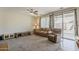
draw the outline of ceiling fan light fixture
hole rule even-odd
[[[30,13],[30,15],[34,16],[38,16],[34,14],[35,13]]]
[[[37,16],[38,15],[38,11],[33,9],[27,9],[28,12],[32,15]]]

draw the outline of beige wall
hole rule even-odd
[[[40,16],[36,16],[38,17],[34,17],[34,24],[33,22],[34,25],[37,24],[39,29],[40,25]]]
[[[3,20],[4,22],[3,17],[4,19],[3,15],[4,16],[2,11],[0,9],[0,34],[2,34],[4,29],[3,26],[4,28]]]
[[[31,31],[33,30],[33,23],[34,17],[29,15],[26,13],[20,11],[14,10],[10,9],[12,10],[4,10],[4,8],[1,8],[5,11],[0,10],[0,34],[7,33],[13,33],[18,32]]]
[[[78,28],[78,36],[79,34],[79,8],[77,8],[77,16]]]

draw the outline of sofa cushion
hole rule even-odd
[[[53,32],[57,34],[61,34],[61,29],[52,29]]]

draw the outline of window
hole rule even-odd
[[[74,10],[72,11],[63,12],[62,14],[54,14],[54,28],[58,28],[62,30],[62,36],[63,38],[74,39],[75,37],[75,28],[74,30],[75,26],[75,15]]]
[[[75,28],[74,30],[75,26],[75,16],[74,11],[67,13],[63,13],[63,26],[64,24],[63,29],[63,37],[66,38],[74,39],[75,37],[74,38],[75,34]]]
[[[41,28],[49,28],[49,16],[43,16],[45,17],[41,17]]]
[[[62,15],[56,15],[58,16],[54,16],[54,28],[57,28],[62,29]]]

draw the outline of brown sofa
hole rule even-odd
[[[49,29],[45,28],[40,28],[42,29],[34,29],[34,34],[39,35],[44,37],[48,37],[48,33]]]
[[[54,32],[57,36],[57,42],[60,42],[61,40],[61,29],[54,28],[53,30],[52,28],[52,32]]]
[[[56,36],[56,41],[59,42],[61,38],[61,29],[57,29],[53,28],[55,29],[42,28],[40,29],[34,29],[34,33],[35,35],[39,35],[45,37],[49,38],[48,37],[48,36],[53,35],[54,35],[55,38]],[[51,33],[48,32],[51,31]]]
[[[41,28],[39,29],[34,29],[34,34],[46,37],[50,34],[57,35],[57,34],[61,34],[61,29],[51,29],[45,28]],[[51,31],[51,33],[48,32]]]
[[[57,34],[61,34],[61,29],[53,28],[55,29],[51,29],[51,31]]]

